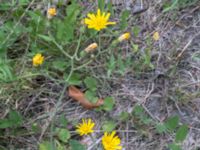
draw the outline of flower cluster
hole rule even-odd
[[[116,135],[116,131],[112,131],[110,134],[107,132],[105,132],[102,138],[102,144],[104,148],[104,150],[120,150],[122,149],[121,142],[120,138]],[[77,130],[76,130],[81,136],[86,135],[87,135],[94,132],[93,127],[94,129],[95,123],[90,119],[87,120],[83,119],[81,124],[80,122],[80,124],[76,126],[77,128]]]
[[[83,20],[84,24],[86,24],[88,28],[93,29],[99,31],[103,29],[107,28],[108,25],[114,25],[117,23],[115,22],[111,22],[109,21],[110,15],[110,13],[102,12],[99,8],[96,13],[97,14],[92,13],[88,13],[86,18]],[[43,54],[36,54],[32,59],[32,65],[36,67],[42,65],[42,64],[44,60],[44,56],[41,55]],[[97,43],[93,43],[89,45],[81,52],[81,55],[82,57],[86,55],[87,53],[91,53],[92,52],[96,49],[97,49],[98,45]],[[129,32],[126,32],[117,38],[113,43],[116,43],[121,42],[127,40],[129,40],[131,36]],[[47,18],[50,19],[57,15],[57,11],[55,7],[50,7],[47,11]],[[155,35],[155,39],[157,39],[157,36],[159,35]]]

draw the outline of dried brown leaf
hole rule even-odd
[[[90,102],[86,97],[85,99],[84,93],[74,86],[70,86],[68,90],[68,92],[69,96],[80,103],[83,107],[87,109],[91,109],[96,108],[102,105],[103,105],[104,101],[103,99],[98,99],[97,103],[94,104]]]

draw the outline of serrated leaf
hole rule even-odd
[[[66,142],[69,140],[71,135],[70,136],[70,132],[66,129],[58,129],[58,136],[61,141]]]
[[[109,132],[113,131],[116,126],[116,123],[113,121],[107,121],[103,124],[102,128],[104,132]]]
[[[112,110],[114,105],[114,101],[112,97],[106,97],[104,100],[103,109],[107,111],[111,111]]]
[[[69,145],[70,143],[71,150],[86,150],[85,146],[78,142],[79,141],[74,140],[70,140]]]
[[[87,77],[84,81],[84,82],[86,86],[89,90],[96,91],[97,86],[97,82],[95,78],[89,77]]]
[[[67,18],[65,19],[69,22],[67,23],[70,23],[71,25],[76,22],[77,18],[80,13],[81,8],[79,4],[76,2],[72,2],[72,3],[70,6],[69,4],[66,10]]]
[[[189,130],[188,131],[188,126],[186,125],[182,125],[178,130],[176,133],[176,137],[175,138],[176,142],[180,142],[184,141],[187,135]]]
[[[171,131],[175,129],[178,125],[179,121],[179,117],[178,116],[174,116],[169,118],[168,118],[166,122],[165,121],[165,126]]]

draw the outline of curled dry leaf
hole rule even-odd
[[[103,105],[104,101],[103,99],[98,99],[98,100],[95,104],[91,103],[88,99],[85,98],[84,93],[74,86],[70,86],[68,90],[68,92],[69,96],[73,98],[73,99],[77,101],[84,107],[88,109],[90,109],[98,107],[102,105]]]

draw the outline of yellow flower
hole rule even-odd
[[[102,143],[105,150],[121,150],[122,148],[122,146],[120,146],[121,141],[119,137],[114,135],[117,133],[114,131],[110,134],[109,134],[106,132],[105,132],[103,137],[102,138]]]
[[[155,33],[154,31],[153,38],[156,42],[157,41],[161,38],[160,37],[159,32],[156,31]]]
[[[84,51],[88,53],[93,51],[94,50],[98,47],[97,43],[93,43],[91,44],[87,47],[86,47]]]
[[[87,120],[83,119],[82,118],[82,123],[81,123],[75,127],[77,127],[77,130],[76,130],[82,137],[82,135],[86,135],[90,133],[93,133],[94,132],[93,128],[95,125],[95,123],[90,119]]]
[[[85,18],[84,20],[86,25],[88,25],[88,28],[92,28],[98,31],[107,27],[107,25],[113,25],[117,23],[115,22],[110,22],[108,21],[110,16],[110,13],[101,12],[99,8],[97,11],[97,14],[96,15],[92,13],[88,13],[87,16],[89,18]]]
[[[37,67],[38,66],[42,64],[44,60],[44,56],[41,56],[43,55],[39,53],[37,54],[33,57],[32,62],[33,66]]]
[[[57,13],[57,12],[56,8],[52,7],[48,9],[47,13],[47,17],[50,19],[56,15]]]
[[[118,38],[118,41],[121,41],[119,42],[130,39],[131,36],[129,32],[127,32],[123,34]]]

